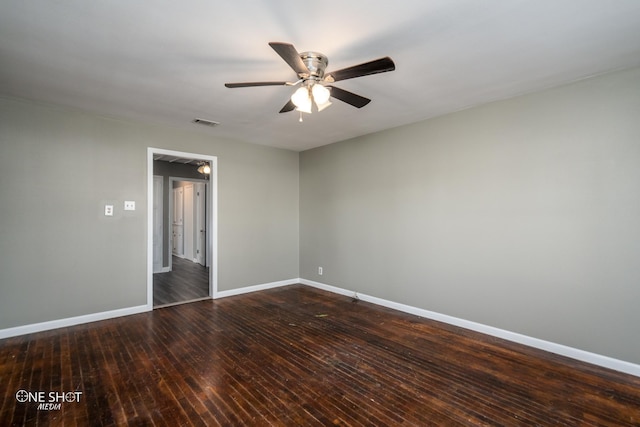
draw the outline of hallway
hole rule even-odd
[[[167,305],[198,299],[209,297],[209,269],[201,265],[179,257],[173,256],[172,261],[173,271],[165,273],[157,273],[153,275],[153,303],[155,308]]]

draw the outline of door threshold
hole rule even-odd
[[[179,305],[190,303],[212,299],[211,295],[206,297],[203,297],[189,300],[159,305],[153,307],[154,310],[157,309],[165,308],[174,306]]]

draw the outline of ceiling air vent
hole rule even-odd
[[[217,126],[221,123],[213,121],[199,118],[197,118],[192,121],[192,122],[198,124],[206,126],[213,127]]]

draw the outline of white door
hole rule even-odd
[[[206,183],[195,183],[195,221],[196,247],[196,261],[201,265],[206,266],[206,189]]]
[[[153,179],[153,272],[156,273],[161,271],[163,267],[163,187],[163,176],[154,176]]]
[[[194,261],[194,193],[194,188],[192,183],[184,186],[184,196],[183,202],[184,212],[183,219],[184,229],[183,233],[184,239],[184,257],[190,261]]]

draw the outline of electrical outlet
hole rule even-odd
[[[112,205],[105,205],[105,213],[104,211],[105,216],[113,216],[114,210],[114,206]]]
[[[318,275],[323,275],[323,267],[318,267]]]
[[[135,201],[125,201],[124,204],[124,210],[127,211],[135,211]]]

